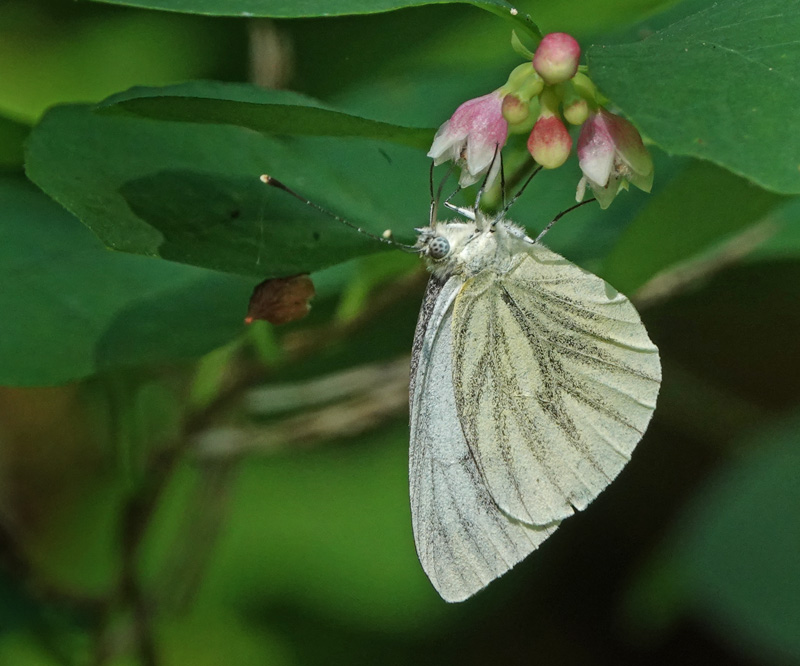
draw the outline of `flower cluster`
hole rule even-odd
[[[534,160],[544,168],[553,169],[565,164],[574,144],[566,125],[582,126],[577,143],[579,164],[583,174],[578,186],[577,200],[582,201],[587,185],[591,188],[602,208],[608,207],[620,189],[627,189],[629,182],[649,193],[653,178],[653,162],[636,128],[624,118],[611,113],[602,106],[595,86],[579,66],[580,48],[574,37],[564,33],[551,33],[543,37],[530,61],[515,68],[504,85],[495,91],[462,104],[437,132],[428,155],[437,164],[451,160],[461,169],[460,186],[472,185],[488,173],[488,183],[493,182],[499,170],[500,160],[495,157],[505,145],[509,134],[528,132],[527,148]]]

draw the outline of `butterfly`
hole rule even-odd
[[[467,221],[437,222],[435,196],[428,227],[421,228],[413,248],[363,230],[311,202],[267,174],[261,181],[283,190],[363,234],[421,255],[431,272],[415,332],[411,359],[409,480],[413,534],[421,567],[443,599],[454,603],[470,597],[525,558],[556,530],[562,520],[585,508],[621,472],[646,429],[655,408],[661,380],[660,357],[632,303],[609,284],[546,248],[520,227],[504,219],[510,203],[496,216],[485,215],[479,208],[480,193],[472,210],[444,204],[463,215]]]
[[[422,304],[413,344],[410,390],[410,495],[414,538],[421,566],[442,598],[452,603],[465,600],[520,562],[555,531],[562,520],[583,509],[618,475],[643,435],[654,410],[661,380],[660,357],[632,303],[612,286],[528,237],[523,229],[499,217],[486,216],[476,208],[467,222],[435,222],[420,230],[417,246],[432,274]]]

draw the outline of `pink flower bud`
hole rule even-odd
[[[577,71],[580,54],[580,47],[577,41],[571,36],[565,33],[552,33],[545,35],[537,48],[533,58],[533,66],[546,83],[551,84],[559,83],[571,79]]]
[[[510,125],[516,125],[525,121],[528,117],[530,113],[529,104],[511,92],[503,98],[502,107],[502,112],[503,116]]]
[[[598,113],[592,115],[583,126],[578,141],[577,150],[581,169],[584,174],[578,186],[578,201],[582,199],[587,185],[591,187],[602,208],[607,208],[613,200],[621,188],[626,189],[629,182],[646,192],[651,190],[653,179],[653,161],[643,143],[640,134],[630,122],[601,108]]]
[[[572,140],[562,121],[556,115],[542,115],[536,122],[530,135],[527,144],[528,149],[535,161],[545,168],[552,169],[561,166],[566,160],[571,150]]]
[[[503,96],[498,90],[481,97],[469,100],[458,107],[450,119],[443,124],[437,132],[428,155],[433,158],[436,165],[451,160],[462,169],[459,184],[464,188],[476,182],[492,168],[492,172],[489,176],[490,185],[499,171],[500,159],[494,159],[506,142],[508,131],[508,124],[502,112]]]

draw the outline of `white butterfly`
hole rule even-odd
[[[474,211],[469,222],[439,222],[421,230],[417,244],[432,273],[420,313],[413,346],[410,395],[410,487],[413,530],[419,559],[432,584],[447,602],[463,601],[514,566],[552,534],[563,519],[586,507],[620,472],[643,434],[654,410],[661,379],[660,358],[631,302],[611,286],[527,237],[521,227]]]
[[[522,229],[500,217],[488,218],[480,212],[444,204],[467,217],[469,222],[434,222],[437,205],[433,201],[430,226],[421,230],[414,250],[424,257],[432,273],[420,312],[412,352],[410,399],[410,488],[413,529],[419,559],[432,584],[446,601],[466,600],[523,559],[556,530],[561,520],[584,508],[617,476],[645,431],[654,410],[661,379],[660,359],[633,305],[614,288],[528,237]],[[373,235],[308,200],[266,174],[260,180],[286,192],[377,241],[412,250],[389,237]]]

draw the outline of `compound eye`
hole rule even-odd
[[[450,243],[446,238],[439,236],[441,237],[436,237],[431,240],[428,245],[428,254],[434,259],[442,259],[450,252]]]

